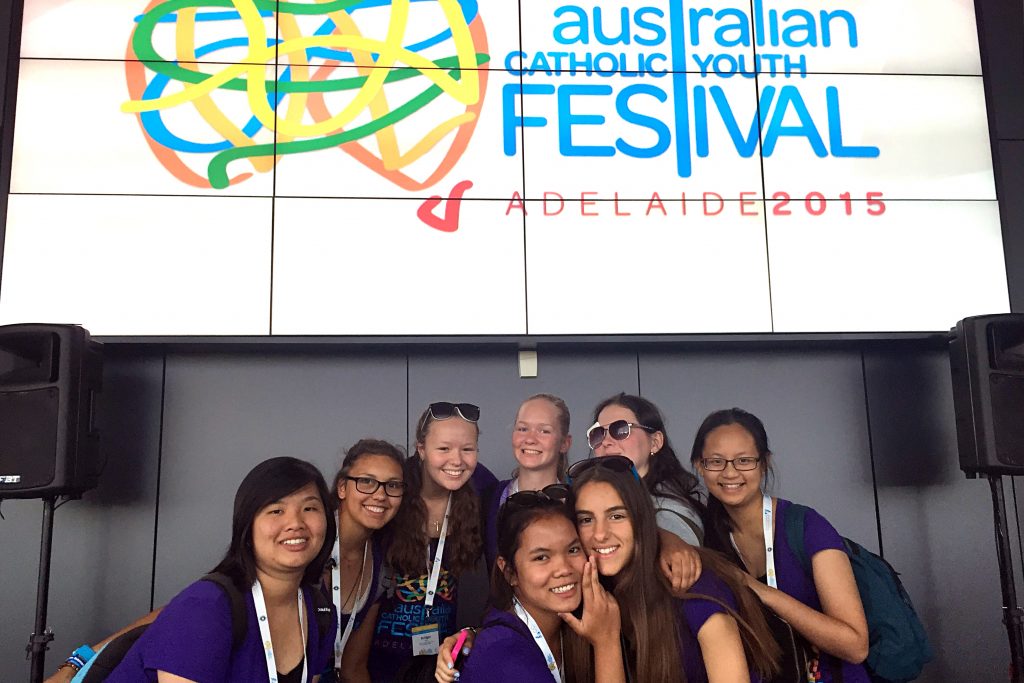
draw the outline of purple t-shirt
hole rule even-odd
[[[812,577],[805,572],[797,556],[788,542],[784,521],[790,502],[777,497],[774,558],[779,589],[817,611],[823,611]],[[807,507],[804,528],[804,546],[808,560],[822,550],[835,549],[845,552],[845,547],[839,534],[831,524],[815,510]],[[833,668],[842,665],[842,683],[869,683],[869,678],[863,666],[843,661],[826,653],[820,653],[819,667],[821,683],[831,683],[834,679]]]
[[[506,490],[513,480],[509,479],[498,481],[485,492],[481,493],[481,506],[483,513],[483,522],[482,531],[485,559],[487,563],[487,571],[491,571],[496,561],[497,553],[497,519]]]
[[[269,680],[266,660],[252,596],[246,595],[247,629],[245,639],[237,649],[232,649],[232,627],[230,601],[223,589],[214,583],[201,580],[192,584],[172,599],[129,651],[107,679],[111,683],[134,683],[157,680],[157,672],[161,670],[200,683],[212,683],[244,681],[256,683]],[[333,619],[330,633],[320,634],[310,588],[303,588],[308,618],[307,682],[321,672],[333,656],[334,631],[338,620]]]
[[[424,573],[413,576],[394,575],[385,564],[384,575],[387,591],[380,601],[380,606],[368,663],[369,673],[374,683],[392,682],[401,669],[412,656],[411,628],[433,622],[439,626],[440,641],[456,631],[458,606],[457,577],[448,569],[447,559],[443,558],[431,617],[427,619],[425,607],[425,595],[429,576],[426,572],[428,558],[424,557]],[[478,463],[469,483],[477,495],[493,486],[497,480],[487,468]],[[433,558],[437,545],[437,539],[431,539],[429,554]]]
[[[554,679],[546,663],[544,655],[523,621],[513,613],[489,608],[485,614],[482,628],[475,640],[471,653],[465,661],[456,661],[460,674],[459,683],[551,683]]]
[[[729,613],[721,605],[711,600],[692,599],[676,600],[681,657],[688,683],[707,683],[708,676],[697,637],[699,630],[712,615],[719,613]],[[734,610],[738,610],[737,599],[729,587],[716,575],[706,569],[690,589],[689,593],[704,595],[717,599]],[[758,683],[761,679],[751,671],[751,683]]]

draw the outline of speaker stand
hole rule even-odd
[[[56,497],[43,498],[44,505],[37,596],[36,611],[34,631],[30,637],[26,651],[31,657],[30,683],[42,683],[45,664],[45,653],[54,637],[53,632],[46,627],[48,603],[48,594],[52,548],[53,521]]]
[[[995,474],[987,474],[992,493],[996,540],[1003,604],[1003,621],[1006,626],[1009,639],[1011,662],[1010,683],[1024,683],[1024,629],[1021,624],[1024,611],[1017,604],[1012,559],[1002,481],[1002,476]]]

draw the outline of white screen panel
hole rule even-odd
[[[76,319],[97,334],[139,335],[298,334],[629,334],[723,332],[890,331],[946,329],[963,315],[1008,310],[1005,271],[974,9],[971,0],[870,0],[827,6],[805,0],[660,0],[589,3],[489,0],[374,0],[297,5],[256,2],[170,4],[144,0],[26,0],[0,310],[1,320]],[[440,316],[424,294],[457,289],[467,310]],[[104,270],[92,287],[68,297],[84,277],[83,252]],[[629,308],[640,290],[651,315],[595,315],[594,311]],[[53,261],[45,288],[28,287],[36,270]],[[117,294],[119,283],[137,282],[130,294]]]
[[[97,335],[187,335],[199,330],[222,335],[260,335],[269,333],[271,200],[250,198],[193,198],[13,195],[9,201],[2,289],[0,293],[0,325],[27,321],[81,323]]]

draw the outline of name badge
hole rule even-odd
[[[414,656],[423,655],[436,655],[439,650],[439,628],[437,624],[427,624],[418,626],[412,628],[412,643]]]

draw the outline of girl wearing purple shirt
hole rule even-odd
[[[499,481],[482,496],[485,517],[484,532],[484,549],[488,569],[493,568],[497,554],[497,527],[498,511],[509,496],[521,491],[536,491],[552,484],[563,482],[567,465],[567,455],[572,443],[570,432],[570,413],[563,399],[551,394],[540,393],[530,397],[519,406],[515,419],[511,441],[513,453],[518,465],[511,479]]]
[[[759,682],[777,670],[778,651],[755,596],[743,587],[741,574],[718,554],[701,549],[702,575],[683,598],[674,598],[666,580],[657,567],[658,537],[654,506],[629,459],[619,456],[607,456],[577,463],[568,470],[575,499],[576,522],[581,541],[620,606],[627,664],[633,680],[648,683],[735,683],[739,681]]]
[[[614,599],[598,583],[592,565],[587,563],[567,504],[568,488],[557,484],[540,491],[525,491],[511,495],[502,507],[498,521],[498,556],[492,576],[490,606],[468,659],[461,666],[460,683],[531,683],[570,682],[623,683],[625,679],[621,656],[619,611]],[[585,607],[579,620],[570,613],[578,608],[582,598]]]
[[[213,683],[234,681],[315,683],[330,658],[337,621],[335,616],[327,633],[319,632],[312,601],[332,549],[325,539],[334,537],[335,527],[327,486],[317,467],[295,458],[274,458],[257,465],[242,482],[235,496],[231,544],[224,558],[214,571],[227,576],[247,599],[247,631],[241,646],[232,648],[231,608],[225,591],[204,580],[191,585],[172,600],[128,652],[107,680],[116,683],[151,681],[162,683]]]
[[[807,510],[803,542],[807,557],[811,558],[811,576],[806,574],[786,538],[784,520],[790,502],[763,494],[762,482],[771,470],[771,453],[765,428],[756,416],[737,408],[717,411],[708,416],[697,431],[690,460],[702,476],[710,495],[708,545],[731,555],[746,571],[746,583],[767,605],[801,634],[814,647],[807,680],[829,683],[834,680],[846,683],[866,683],[869,679],[861,663],[868,655],[868,631],[863,609],[848,556],[838,533],[823,517],[811,509]]]

